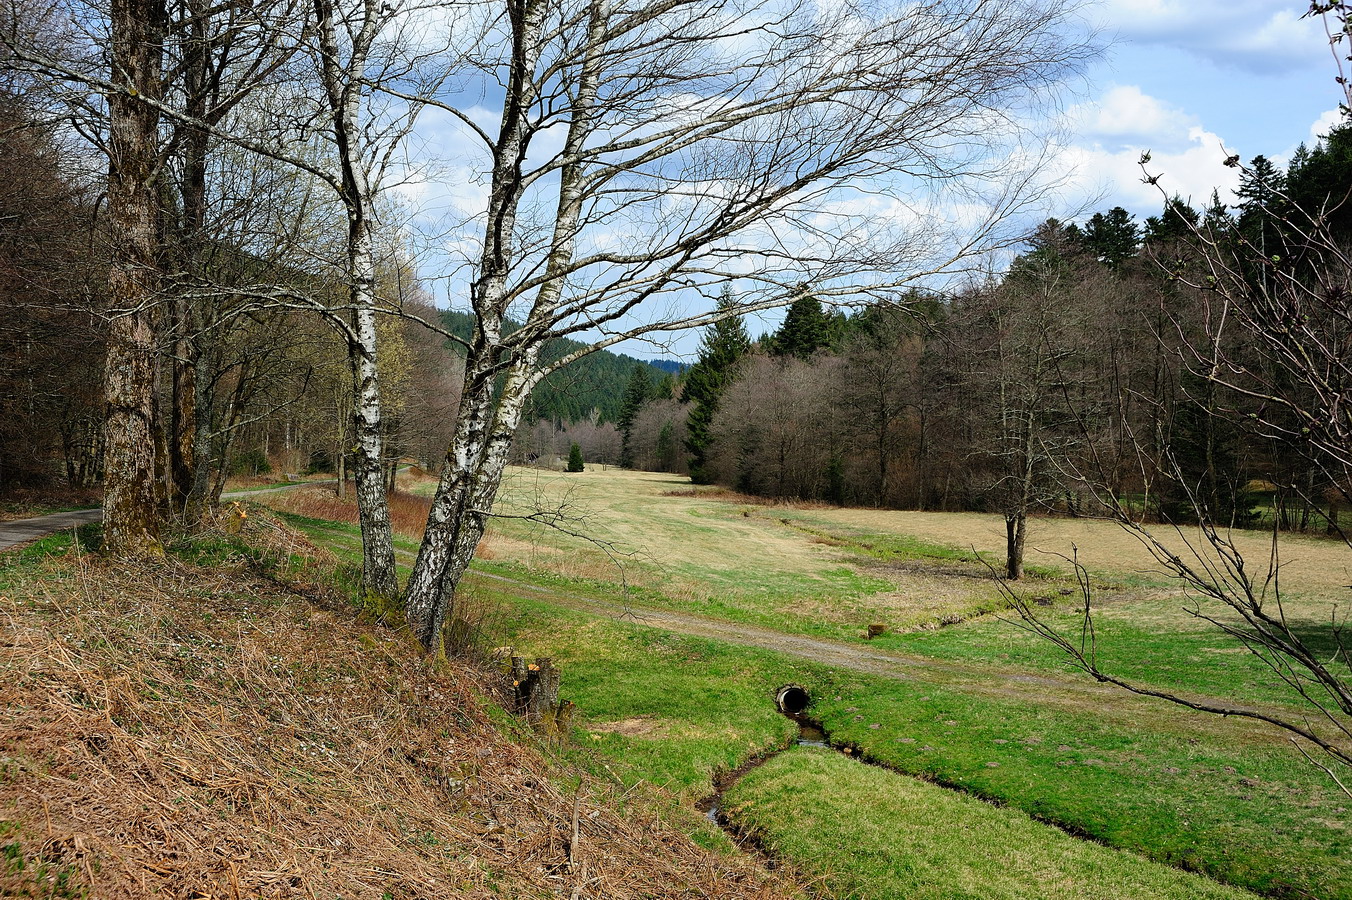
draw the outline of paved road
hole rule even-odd
[[[52,533],[102,520],[103,512],[101,508],[64,512],[26,519],[0,522],[0,552]]]
[[[0,552],[16,547],[52,533],[103,520],[103,512],[101,508],[54,513],[53,514],[25,519],[0,522]],[[223,499],[231,499],[269,493],[309,485],[332,483],[337,479],[302,482],[258,489],[228,492],[222,495]]]

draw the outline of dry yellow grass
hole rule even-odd
[[[692,488],[685,479],[665,474],[598,468],[574,475],[528,469],[510,469],[495,512],[521,516],[542,508],[564,512],[570,534],[509,518],[496,520],[489,535],[496,556],[573,577],[625,582],[694,603],[713,601],[829,623],[858,623],[875,616],[896,628],[924,627],[991,609],[994,592],[989,582],[936,567],[883,565],[832,546],[819,535],[893,534],[1000,556],[1004,549],[1004,523],[998,515],[768,505],[722,491]],[[1039,518],[1030,523],[1028,563],[1066,570],[1065,556],[1075,551],[1089,571],[1103,575],[1164,577],[1163,570],[1135,536],[1106,520]],[[1352,578],[1352,552],[1338,542],[1313,537],[1283,536],[1280,543],[1282,592],[1305,614],[1323,616],[1330,603],[1344,598]],[[1265,572],[1271,537],[1260,532],[1237,532],[1232,538],[1254,572]],[[1175,552],[1187,554],[1186,541],[1197,535],[1160,526],[1155,532]],[[1174,592],[1167,588],[1118,594],[1119,599]],[[1162,615],[1177,622],[1176,605]],[[1032,584],[1023,589],[1035,593],[1048,588]]]
[[[718,491],[689,493],[689,480],[669,474],[610,469],[571,474],[520,468],[509,469],[494,512],[520,515],[536,508],[564,510],[569,528],[610,544],[635,563],[649,562],[664,566],[683,565],[698,567],[712,574],[744,572],[749,559],[776,571],[813,575],[836,554],[807,542],[791,532],[767,529],[757,518],[740,515],[745,507],[726,501]],[[502,530],[508,523],[500,523],[495,530]]]
[[[1065,566],[1060,558],[1078,550],[1079,560],[1092,572],[1117,575],[1163,574],[1163,569],[1134,534],[1113,522],[1093,519],[1037,518],[1030,523],[1027,562]],[[911,535],[933,543],[970,547],[995,554],[1003,553],[1005,539],[1003,518],[993,514],[839,509],[811,512],[812,518],[853,528]],[[1279,540],[1281,588],[1295,598],[1323,601],[1345,598],[1352,579],[1352,551],[1337,540],[1284,533]],[[1270,534],[1254,531],[1235,531],[1229,537],[1245,559],[1251,572],[1265,573],[1272,545]],[[1196,529],[1150,526],[1152,533],[1172,551],[1187,559],[1188,545],[1203,546]]]
[[[773,900],[790,894],[751,864],[701,849],[646,805],[651,795],[638,787],[626,791],[551,760],[527,739],[514,740],[494,725],[483,695],[496,689],[490,676],[456,663],[432,668],[403,635],[352,621],[352,610],[326,594],[305,600],[237,561],[205,569],[169,561],[143,567],[73,553],[7,568],[0,618],[0,897],[193,898],[378,898],[461,900],[492,897],[721,898]],[[252,518],[244,536],[286,553],[324,554]]]

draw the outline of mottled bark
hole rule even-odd
[[[379,390],[376,363],[377,352],[374,301],[370,298],[358,302],[354,316],[359,345],[349,350],[354,382],[354,429],[357,449],[354,470],[355,491],[358,505],[363,551],[363,589],[367,594],[387,598],[395,598],[398,589],[384,469]],[[373,288],[373,277],[364,283]]]
[[[363,546],[363,591],[369,596],[395,598],[398,587],[384,474],[376,326],[376,266],[370,209],[375,192],[359,143],[362,130],[360,125],[367,60],[380,29],[381,9],[371,2],[365,3],[360,29],[352,35],[345,65],[337,18],[330,0],[315,0],[314,9],[321,54],[321,69],[341,174],[341,198],[348,216],[348,293],[353,315],[347,337],[353,381],[353,425],[357,451],[353,470]],[[340,465],[339,495],[344,490]]]
[[[104,459],[105,487],[104,547],[110,553],[123,556],[161,555],[161,484],[156,471],[157,444],[154,405],[156,335],[153,311],[158,300],[157,221],[159,206],[155,184],[159,174],[158,117],[153,108],[138,98],[158,98],[160,91],[162,4],[156,0],[112,0],[110,8],[112,80],[126,89],[109,95],[109,142],[108,219],[110,230],[109,329],[105,376],[106,413]]]
[[[1022,578],[1024,570],[1024,560],[1026,533],[1026,514],[1022,511],[1005,514],[1005,519],[1007,535],[1006,578],[1012,581],[1016,581]]]
[[[544,3],[528,3],[514,16],[515,38],[508,97],[495,150],[494,181],[480,271],[472,296],[477,326],[467,358],[465,383],[455,437],[446,457],[424,538],[405,596],[406,612],[412,629],[429,652],[439,650],[443,624],[454,605],[455,593],[481,539],[509,457],[512,440],[530,394],[544,373],[537,370],[540,340],[515,347],[501,392],[495,397],[492,378],[503,349],[500,343],[505,281],[511,265],[511,248],[521,187],[519,167],[527,133],[525,115],[535,97],[531,79],[539,58]],[[527,320],[527,328],[551,317],[561,297],[564,271],[571,259],[582,206],[580,151],[591,128],[591,112],[597,93],[599,59],[608,7],[598,0],[591,7],[587,47],[562,156],[572,160],[560,169],[559,199],[545,277]]]

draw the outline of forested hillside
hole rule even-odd
[[[528,405],[527,422],[546,420],[559,425],[588,421],[594,423],[614,422],[619,414],[625,390],[635,366],[644,362],[628,355],[602,350],[590,354],[547,376],[533,392]],[[440,313],[441,321],[450,332],[467,339],[472,331],[473,317],[469,313],[446,309]],[[582,342],[561,338],[549,342],[542,355],[542,361],[553,362],[584,347]],[[681,364],[648,363],[658,369],[652,374],[657,378]],[[509,321],[504,329],[509,334],[521,326]]]

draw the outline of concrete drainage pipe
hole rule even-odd
[[[800,715],[805,711],[810,703],[810,696],[806,688],[795,684],[788,684],[778,689],[775,696],[776,706],[781,713],[792,716]]]

